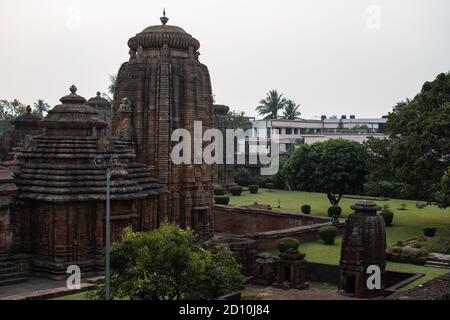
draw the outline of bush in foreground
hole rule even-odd
[[[338,230],[336,227],[332,226],[324,226],[319,229],[319,235],[326,245],[332,245],[335,243],[335,239],[338,234]]]
[[[204,249],[201,243],[193,232],[174,225],[163,224],[159,229],[152,232],[135,233],[130,228],[126,229],[121,240],[113,245],[111,253],[111,286],[112,298],[119,299],[142,300],[189,300],[214,299],[224,294],[235,291],[240,289],[242,278],[240,271],[240,266],[233,257],[230,251],[226,246],[220,245],[211,252]],[[100,288],[97,298],[102,299]]]

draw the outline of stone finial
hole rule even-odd
[[[351,206],[351,209],[356,210],[354,211],[358,214],[375,215],[377,214],[377,213],[381,208],[376,205],[376,203],[369,201],[364,200],[364,201],[357,202],[357,203]]]
[[[29,114],[33,111],[32,110],[30,106],[31,105],[27,105],[26,109],[26,113]]]
[[[74,85],[73,84],[70,88],[70,92],[73,94],[76,94],[77,90],[77,87]]]
[[[100,97],[101,96],[101,92],[99,90],[96,95],[98,96],[96,97]]]
[[[163,25],[166,25],[169,20],[170,19],[166,17],[166,12],[164,7],[163,13],[163,17],[160,18],[161,21]]]

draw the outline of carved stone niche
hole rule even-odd
[[[261,253],[256,256],[255,262],[255,266],[252,281],[253,283],[261,285],[271,285],[275,282],[276,278],[277,265],[279,258],[271,255],[267,253]]]
[[[285,289],[305,289],[309,287],[308,283],[306,281],[306,267],[305,254],[301,253],[297,250],[293,249],[290,249],[285,252],[280,253],[277,267],[276,282],[273,286],[278,288]]]

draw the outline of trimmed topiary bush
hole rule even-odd
[[[309,205],[302,205],[301,208],[301,212],[304,214],[309,215],[311,212],[311,206]]]
[[[297,239],[290,237],[284,237],[286,238],[282,238],[277,241],[277,247],[280,252],[285,252],[290,249],[293,250],[298,250],[299,246],[299,242]]]
[[[216,204],[224,205],[228,205],[230,200],[231,199],[227,196],[215,196],[214,199]]]
[[[242,194],[243,188],[240,186],[233,186],[229,188],[230,193],[234,196],[240,196]]]
[[[423,229],[423,232],[425,236],[430,237],[434,237],[437,231],[437,228],[435,227],[427,227]]]
[[[259,186],[257,185],[251,185],[247,188],[249,188],[249,192],[252,194],[257,194],[259,189]]]
[[[215,189],[214,187],[214,195],[217,196],[221,196],[225,195],[226,192],[224,188],[220,187],[216,187]]]
[[[338,218],[341,215],[342,211],[341,207],[337,206],[332,206],[328,208],[328,215],[329,217],[333,217],[335,214]]]
[[[332,226],[324,226],[319,229],[319,235],[326,245],[332,245],[335,243],[335,239],[338,234],[338,230],[336,227]]]
[[[380,214],[383,218],[386,226],[391,226],[393,220],[394,214],[389,208],[387,205],[385,205],[380,213]]]

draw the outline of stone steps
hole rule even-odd
[[[15,278],[3,280],[0,280],[0,287],[2,286],[6,286],[11,285],[23,283],[28,281],[29,279],[30,278],[22,277],[24,278],[18,277],[20,278]]]
[[[427,267],[442,268],[446,269],[450,269],[450,263],[448,261],[446,262],[430,260],[427,260],[424,266]]]
[[[28,274],[27,272],[21,271],[17,271],[17,268],[16,270],[12,270],[14,271],[9,273],[0,274],[0,282],[3,281],[7,280],[18,279],[27,278]]]

